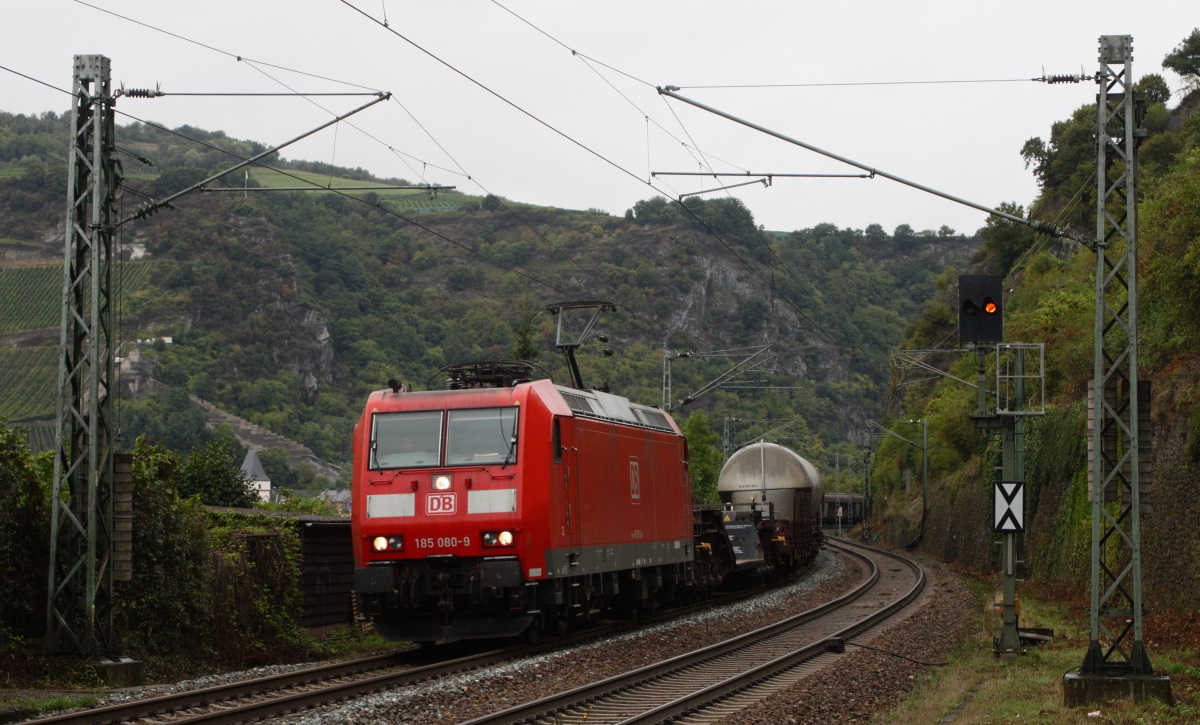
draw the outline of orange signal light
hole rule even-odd
[[[993,301],[989,299],[984,301],[983,307],[983,311],[987,314],[996,314],[999,309],[998,305]]]

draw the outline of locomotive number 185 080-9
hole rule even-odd
[[[469,535],[461,537],[420,537],[415,539],[415,545],[418,549],[441,548],[470,547],[471,543]]]

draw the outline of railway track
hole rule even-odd
[[[237,723],[283,716],[379,692],[427,682],[620,635],[638,627],[761,594],[770,587],[764,586],[713,598],[703,603],[641,618],[636,622],[623,622],[597,625],[571,634],[533,643],[467,653],[448,659],[446,653],[478,649],[478,645],[463,644],[424,650],[411,649],[385,653],[338,663],[315,666],[294,671],[37,719],[37,725],[86,725],[129,723]]]
[[[491,725],[499,723],[648,723],[670,721],[697,723],[717,722],[820,669],[831,651],[837,652],[847,640],[866,634],[912,603],[925,587],[925,573],[917,564],[899,556],[840,540],[832,546],[866,562],[871,573],[863,584],[832,602],[768,627],[660,663],[470,721],[470,725]]]
[[[403,650],[199,689],[180,692],[35,720],[36,725],[96,725],[124,723],[205,723],[211,725],[252,721],[318,708],[323,705],[495,665],[518,658],[531,656],[598,637],[610,636],[625,629],[630,625],[613,625],[541,643],[491,650],[433,662],[421,663],[437,655],[426,650]]]

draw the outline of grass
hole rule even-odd
[[[17,708],[42,713],[71,708],[90,708],[95,706],[100,699],[94,695],[57,695],[44,698],[25,698],[14,703]]]
[[[875,719],[881,723],[929,723],[952,722],[956,725],[980,723],[1077,723],[1081,721],[1107,723],[1180,723],[1200,720],[1200,668],[1195,652],[1184,648],[1149,652],[1156,673],[1170,676],[1174,706],[1157,701],[1119,701],[1083,708],[1065,707],[1062,676],[1081,665],[1088,641],[1087,619],[1080,620],[1061,603],[1041,601],[1022,593],[1021,626],[1052,628],[1056,639],[1038,647],[1030,647],[1026,656],[999,659],[992,654],[992,637],[1000,622],[990,611],[991,593],[980,586],[973,588],[979,596],[981,612],[977,634],[951,653],[950,664],[923,678],[904,702]]]

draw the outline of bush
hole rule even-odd
[[[28,450],[24,429],[7,427],[4,420],[0,418],[0,553],[0,583],[0,652],[19,647],[26,638],[40,636],[45,620],[46,579],[49,565],[50,481],[39,475],[37,462]]]
[[[300,537],[289,521],[254,515],[229,513],[214,515],[216,525],[211,531],[214,544],[210,558],[212,577],[210,592],[210,608],[219,624],[212,633],[213,646],[222,657],[250,665],[270,660],[303,643],[304,635],[298,623],[302,597],[300,587]]]
[[[115,626],[130,651],[146,654],[168,654],[195,650],[198,643],[207,641],[212,619],[207,595],[209,575],[207,568],[211,547],[203,509],[197,500],[180,499],[175,483],[181,466],[179,457],[161,444],[150,444],[146,437],[140,437],[133,451],[133,560],[134,575],[131,581],[115,585]]]

